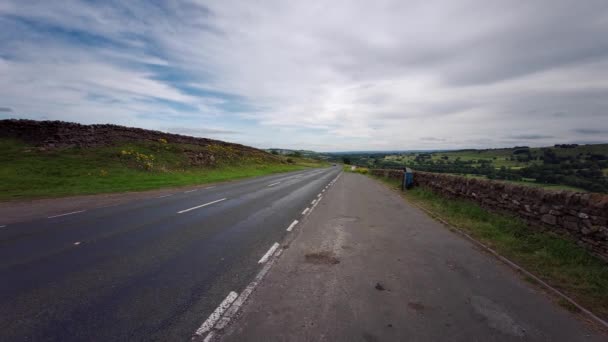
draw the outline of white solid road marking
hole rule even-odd
[[[309,211],[311,209],[307,207],[307,209],[306,207],[302,213],[302,215],[306,215]]]
[[[180,211],[176,212],[179,214],[180,214],[193,210],[200,208],[216,203],[226,200],[226,198],[224,198],[210,202],[197,206],[187,209]]]
[[[184,193],[190,193],[198,190],[199,189],[194,189],[192,190],[184,191]]]
[[[216,309],[198,329],[195,333],[196,335],[201,336],[212,328],[219,319],[226,309],[228,309],[238,296],[236,292],[232,291],[221,303]]]
[[[280,182],[274,182],[276,183],[269,184],[268,187],[272,187],[273,186],[282,183]]]
[[[168,195],[163,195],[155,198],[157,198],[157,199],[169,197],[175,195],[173,194],[166,194]]]
[[[258,262],[259,264],[264,263],[269,259],[279,246],[279,244],[275,242],[271,247]]]
[[[294,220],[289,226],[289,227],[285,230],[290,231],[297,225],[299,221],[298,220]]]
[[[60,214],[47,217],[48,219],[53,218],[64,216],[80,213],[85,211],[87,210],[79,210],[81,211],[77,211],[66,213]]]
[[[217,187],[215,186],[211,186],[203,188],[203,190],[211,189]]]

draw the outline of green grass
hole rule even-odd
[[[550,190],[567,190],[577,192],[588,192],[587,190],[580,188],[572,186],[557,184],[552,184],[538,183],[534,182],[534,179],[525,178],[521,181],[503,180],[494,180],[497,181],[509,183],[520,185],[533,187],[537,187]],[[485,175],[471,174],[461,175],[468,178],[474,178],[489,179]]]
[[[2,139],[0,143],[0,200],[26,199],[100,193],[149,190],[165,187],[181,186],[216,182],[263,175],[272,173],[293,171],[309,167],[327,166],[326,164],[305,158],[297,158],[289,163],[283,158],[275,157],[265,153],[255,154],[238,151],[230,146],[214,145],[206,147],[157,143],[135,144],[125,144],[117,146],[81,149],[72,148],[50,151],[41,151],[17,141]],[[192,167],[183,151],[213,151],[216,161],[213,167]],[[145,160],[136,160],[136,153],[153,157],[152,167],[145,165]],[[125,155],[122,151],[132,153]]]
[[[571,241],[553,234],[534,230],[518,218],[506,215],[492,213],[469,201],[449,199],[422,188],[417,187],[404,193],[405,198],[437,215],[452,225],[461,229],[492,248],[502,255],[514,261],[550,284],[566,293],[601,317],[608,318],[608,265]],[[394,188],[399,187],[399,181],[374,177]]]

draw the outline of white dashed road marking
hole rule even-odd
[[[230,306],[238,296],[237,292],[232,291],[228,295],[221,303],[216,309],[198,329],[195,333],[196,335],[201,336],[212,328],[222,315]]]
[[[60,214],[47,217],[48,219],[53,218],[60,217],[64,216],[71,215],[79,213],[86,211],[87,210],[79,210],[81,211],[77,211],[66,213]]]
[[[311,209],[307,207],[302,213],[302,215],[306,215],[309,211]]]
[[[157,199],[169,197],[175,195],[173,194],[166,194],[168,195],[164,195],[156,197]]]
[[[279,246],[279,244],[275,242],[271,247],[258,262],[259,264],[264,263],[269,259]]]
[[[268,187],[272,187],[273,186],[282,183],[280,182],[274,182],[276,183],[269,184]]]
[[[193,210],[200,208],[216,203],[226,200],[228,198],[224,198],[210,202],[197,206],[177,212],[179,214],[180,214]]]
[[[198,190],[199,189],[194,189],[192,190],[184,191],[184,193],[190,193]]]
[[[294,220],[289,226],[289,227],[285,230],[290,231],[297,225],[299,221],[298,220]]]
[[[81,242],[77,241],[77,242],[72,243],[77,246],[81,244]]]
[[[256,276],[252,282],[243,290],[239,296],[234,302],[230,308],[226,311],[224,315],[214,328],[220,330],[225,328],[236,315],[241,307],[245,302],[249,296],[254,290],[256,286],[260,283],[266,274],[272,266],[276,259],[274,258],[267,262],[264,266]],[[282,249],[280,249],[275,253],[276,257],[280,256]],[[209,335],[213,334],[212,331]]]

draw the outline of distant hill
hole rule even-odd
[[[292,156],[304,157],[308,158],[319,159],[329,159],[328,154],[324,153],[317,152],[309,150],[296,150],[290,149],[274,148],[270,148],[265,150],[270,153],[275,155]]]
[[[205,183],[293,170],[314,166],[322,166],[320,162],[300,157],[285,157],[247,146],[216,140],[113,125],[86,125],[56,121],[0,120],[0,200],[7,199],[28,198],[153,189],[163,187]]]

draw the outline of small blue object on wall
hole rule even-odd
[[[404,191],[409,188],[413,187],[413,173],[411,169],[409,168],[405,168],[404,170],[404,174],[402,187]]]

